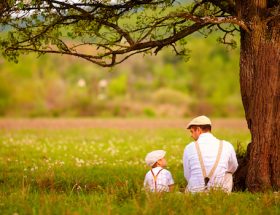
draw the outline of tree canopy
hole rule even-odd
[[[67,0],[40,0],[36,1],[26,0],[9,0],[1,2],[1,15],[2,29],[10,29],[9,33],[0,40],[4,56],[15,61],[20,53],[37,52],[38,54],[53,53],[71,55],[83,58],[101,66],[112,66],[120,63],[132,55],[144,52],[157,54],[163,47],[171,47],[179,55],[185,54],[184,44],[186,36],[198,31],[206,35],[214,30],[220,30],[225,33],[221,40],[225,43],[235,45],[230,35],[242,28],[249,32],[249,27],[247,23],[239,18],[236,8],[238,1],[228,1],[204,0],[186,4],[182,1],[170,0],[136,0],[131,1],[123,0],[116,1],[88,0],[73,1]],[[84,46],[92,46],[92,52],[84,52]],[[271,14],[274,10],[272,4]]]

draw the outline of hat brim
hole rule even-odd
[[[207,125],[211,126],[211,124],[189,124],[188,126],[187,124],[187,129],[191,129],[192,126],[202,126]]]

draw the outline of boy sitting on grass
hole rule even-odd
[[[166,153],[164,150],[157,150],[151,152],[146,155],[145,161],[147,165],[151,167],[151,170],[146,174],[144,182],[144,186],[146,190],[153,192],[168,192],[173,191],[174,187],[174,181],[171,174],[168,170],[164,169],[166,167],[167,163],[164,157]]]

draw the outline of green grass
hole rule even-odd
[[[178,192],[186,186],[182,168],[182,155],[185,145],[192,140],[182,129],[154,129],[150,130],[140,129],[35,129],[31,130],[0,130],[0,214],[280,214],[279,195],[274,193],[252,194],[247,192],[227,194],[217,192],[209,194],[185,194]],[[176,185],[176,192],[168,194],[159,195],[145,193],[142,188],[144,176],[148,168],[143,161],[146,153],[155,149],[163,149],[167,151],[168,168],[172,172]],[[241,131],[233,131],[221,130],[216,133],[219,138],[230,140],[235,146],[239,143],[244,146],[249,142],[249,135]]]

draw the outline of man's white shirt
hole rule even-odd
[[[157,192],[163,192],[161,191],[169,192],[169,185],[173,185],[174,183],[174,179],[173,181],[172,175],[169,170],[164,169],[161,167],[156,167],[152,169],[152,170],[155,176],[156,175],[158,174],[156,182],[157,186]],[[144,187],[149,189],[149,191],[154,192],[155,192],[155,183],[153,175],[151,171],[151,169],[146,175],[144,181]]]
[[[204,190],[205,186],[204,178],[202,172],[201,166],[199,160],[197,151],[195,146],[195,142],[191,142],[190,144],[185,147],[183,158],[184,175],[188,183],[187,189],[191,192],[198,192]],[[221,155],[220,160],[215,171],[208,184],[208,187],[223,187],[223,182],[225,173],[228,172],[234,173],[238,166],[235,150],[229,142],[222,140],[223,148]],[[199,137],[197,141],[199,145],[201,151],[202,157],[205,167],[207,177],[213,166],[217,157],[220,140],[219,140],[210,133],[202,133]]]

